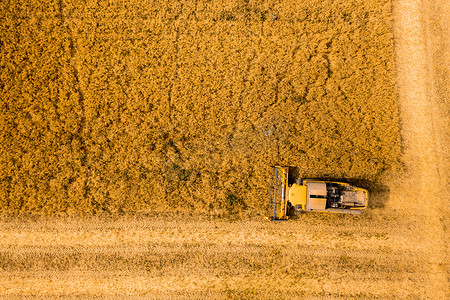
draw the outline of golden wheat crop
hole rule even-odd
[[[223,210],[236,211],[245,208],[261,210],[267,196],[269,167],[272,163],[296,166],[300,176],[346,178],[374,183],[388,170],[397,165],[400,152],[396,99],[392,76],[392,36],[390,28],[390,1],[330,1],[141,1],[22,0],[1,2],[0,17],[1,60],[0,209],[4,211],[95,211],[189,209],[216,212]]]

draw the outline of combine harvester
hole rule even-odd
[[[276,166],[272,168],[272,181],[269,220],[276,221],[287,220],[291,213],[299,214],[304,211],[333,212],[342,213],[361,214],[363,209],[367,208],[368,200],[368,192],[366,189],[355,187],[347,183],[331,181],[323,181],[311,179],[300,179],[289,187],[288,182],[289,167]]]

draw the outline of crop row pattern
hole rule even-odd
[[[1,2],[0,17],[1,87],[0,144],[0,211],[40,211],[48,213],[67,211],[190,209],[204,211],[239,210],[247,207],[259,210],[263,207],[268,195],[270,164],[298,166],[299,175],[313,177],[353,178],[375,182],[388,170],[398,165],[400,154],[399,123],[393,77],[392,35],[390,29],[390,0],[230,1],[161,1],[22,0]]]

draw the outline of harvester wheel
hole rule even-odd
[[[289,216],[290,216],[293,210],[293,208],[290,202],[287,203],[286,211],[286,215]]]

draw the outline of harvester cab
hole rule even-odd
[[[316,179],[307,179],[299,180],[295,183],[289,186],[289,167],[283,166],[273,166],[272,171],[271,198],[269,204],[269,214],[268,219],[272,221],[283,221],[287,220],[291,214],[299,214],[305,211],[331,212],[357,214],[361,214],[362,210],[366,208],[368,203],[368,191],[362,188],[356,187],[344,182],[315,180]]]

